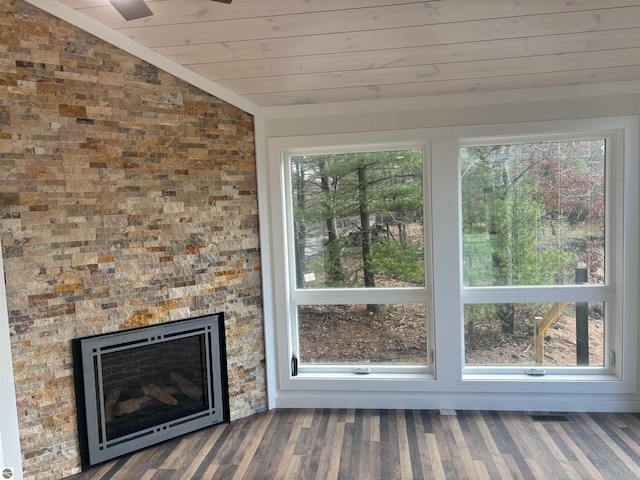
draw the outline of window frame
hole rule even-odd
[[[604,366],[510,365],[467,365],[463,363],[463,375],[504,375],[525,374],[526,370],[533,368],[543,369],[546,375],[621,375],[621,371],[610,364],[613,356],[609,353],[622,351],[621,337],[615,333],[620,327],[616,328],[616,322],[608,320],[619,317],[622,313],[616,311],[616,289],[614,285],[621,285],[621,280],[615,275],[622,268],[620,255],[616,255],[616,251],[620,248],[616,240],[616,232],[623,229],[623,219],[615,205],[624,205],[622,187],[623,178],[618,175],[621,170],[619,163],[623,163],[624,139],[623,131],[619,129],[586,132],[558,133],[470,138],[470,137],[458,139],[458,149],[474,146],[510,145],[543,142],[554,142],[582,140],[605,140],[605,180],[604,184],[605,206],[605,284],[529,286],[494,286],[472,287],[463,285],[463,249],[460,241],[460,256],[461,300],[463,312],[466,304],[558,302],[605,302],[604,345]],[[462,240],[462,180],[460,175],[458,182],[460,217],[459,236]],[[464,329],[464,317],[462,323]]]
[[[434,339],[431,286],[431,258],[430,237],[427,228],[430,223],[429,203],[430,167],[428,142],[389,143],[291,148],[281,151],[282,187],[284,198],[284,212],[288,302],[291,355],[300,359],[297,311],[299,306],[310,305],[397,304],[424,304],[426,313],[425,324],[425,332],[427,339],[425,365],[365,364],[310,364],[298,363],[298,375],[353,374],[355,368],[368,366],[372,374],[399,375],[433,375]],[[414,150],[422,152],[423,195],[424,283],[423,287],[367,288],[298,288],[296,284],[294,228],[290,158],[298,156],[306,156],[351,153],[372,153],[398,150]]]
[[[466,405],[470,408],[511,408],[515,398],[521,398],[517,408],[552,408],[573,403],[624,402],[624,394],[635,393],[637,380],[638,265],[639,157],[638,136],[640,129],[639,116],[627,116],[430,128],[422,129],[277,137],[268,137],[266,165],[259,165],[260,185],[269,192],[262,206],[261,221],[263,235],[270,235],[265,244],[270,245],[264,275],[272,294],[265,302],[269,304],[265,320],[267,338],[271,340],[267,348],[268,381],[274,398],[272,405],[283,407],[352,405],[369,408],[452,408],[444,405]],[[563,374],[534,377],[511,371],[465,372],[462,306],[462,291],[459,192],[459,139],[470,139],[615,131],[623,132],[622,160],[615,173],[622,188],[615,195],[622,201],[615,213],[622,230],[616,233],[616,266],[615,290],[616,326],[614,343],[616,347],[616,365],[613,374]],[[433,314],[436,351],[433,374],[390,371],[361,376],[348,372],[315,372],[291,376],[291,332],[289,319],[290,303],[288,280],[284,274],[288,269],[285,240],[286,218],[282,207],[284,200],[283,152],[348,146],[401,145],[423,144],[429,141],[430,192],[428,199],[431,224],[427,229],[430,236],[429,255],[433,276],[428,280],[432,302],[426,314]]]

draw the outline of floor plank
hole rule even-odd
[[[430,410],[281,409],[201,430],[91,469],[70,478],[81,480],[143,479],[147,480],[230,479],[244,480],[271,479],[432,479],[610,479],[640,479],[640,416],[636,414],[586,413],[564,414],[568,421],[550,419],[536,421],[527,412],[457,411],[452,415]]]

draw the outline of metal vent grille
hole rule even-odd
[[[570,422],[570,419],[566,415],[562,414],[535,414],[530,416],[533,422]]]

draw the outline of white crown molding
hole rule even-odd
[[[28,3],[97,37],[143,60],[240,109],[252,115],[255,115],[255,104],[243,97],[236,94],[214,82],[187,68],[163,56],[151,49],[79,12],[72,8],[53,0],[24,0]]]
[[[363,101],[320,104],[315,104],[269,107],[263,107],[262,111],[267,119],[283,118],[303,116],[308,117],[318,116],[397,111],[426,110],[448,108],[467,107],[547,101],[555,101],[580,98],[586,98],[607,95],[627,95],[640,94],[640,82],[635,81],[605,83],[507,90],[503,91],[453,94]]]

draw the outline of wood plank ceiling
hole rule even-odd
[[[128,22],[123,19],[107,0],[57,0],[261,106],[313,104],[553,86],[640,80],[640,0],[448,0],[422,1],[392,0],[235,0],[229,5],[207,0],[146,0],[154,16]]]

